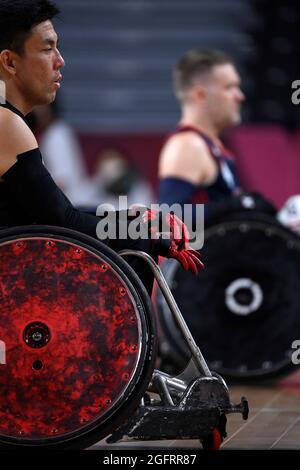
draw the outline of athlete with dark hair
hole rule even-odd
[[[44,165],[35,137],[24,121],[24,117],[36,106],[53,102],[61,82],[61,69],[66,65],[58,49],[58,38],[51,20],[60,12],[49,0],[0,0],[0,79],[5,83],[6,99],[0,108],[0,223],[2,227],[31,224],[35,223],[61,226],[77,230],[96,238],[96,231],[99,218],[75,209],[60,189],[56,185]],[[157,239],[137,240],[102,240],[116,251],[125,248],[142,249],[154,255],[161,255],[178,259],[186,269],[192,269],[195,273],[201,262],[188,245],[188,232],[180,220],[169,214],[162,215],[149,209],[144,211],[139,223],[148,229],[150,222],[154,223],[162,216],[168,223],[171,235],[167,245],[157,232]]]

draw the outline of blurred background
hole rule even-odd
[[[210,47],[223,50],[234,58],[242,79],[242,88],[247,98],[243,108],[243,124],[229,132],[224,138],[227,144],[237,157],[238,170],[245,189],[259,191],[280,207],[289,196],[300,192],[300,106],[292,103],[292,82],[300,78],[300,65],[298,49],[300,42],[300,4],[294,0],[279,1],[259,0],[86,0],[55,0],[62,12],[61,18],[54,23],[59,35],[59,47],[67,64],[63,72],[63,84],[58,96],[60,116],[74,131],[80,146],[87,175],[94,178],[99,156],[105,149],[115,149],[153,189],[155,198],[157,187],[157,161],[164,138],[175,126],[179,117],[179,108],[172,92],[171,79],[172,67],[183,53],[193,47]],[[88,195],[89,202],[95,195]]]

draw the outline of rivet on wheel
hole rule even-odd
[[[111,404],[111,399],[106,399],[105,403],[108,405]]]
[[[22,247],[23,246],[23,242],[20,241],[16,243],[17,248],[18,247]]]
[[[46,244],[49,248],[50,247],[54,246],[54,243],[51,241],[47,241]]]
[[[248,225],[246,224],[241,224],[240,228],[240,232],[243,232],[244,233],[248,231],[249,229]]]
[[[124,296],[126,293],[126,289],[122,287],[119,289],[120,295]]]
[[[101,267],[102,270],[105,271],[108,269],[108,265],[104,264],[102,264]]]
[[[268,369],[272,367],[272,361],[264,361],[262,364],[262,368],[264,369]]]
[[[130,350],[135,352],[137,349],[137,345],[131,345],[130,349],[132,349]]]
[[[51,431],[52,434],[56,434],[58,431],[58,429],[57,428],[53,428]]]

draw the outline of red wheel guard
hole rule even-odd
[[[117,272],[98,255],[81,246],[65,241],[39,237],[1,243],[0,248],[0,296],[1,300],[0,335],[2,350],[0,369],[0,435],[20,439],[44,439],[75,432],[108,415],[126,390],[135,371],[140,352],[140,324],[138,312],[126,285]]]

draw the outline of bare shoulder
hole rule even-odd
[[[28,151],[38,147],[37,142],[32,132],[20,116],[19,116],[5,108],[0,108],[0,171],[1,175],[11,167],[17,160],[17,155]]]
[[[194,132],[190,131],[186,131],[181,133],[175,134],[167,141],[163,149],[164,152],[166,153],[171,150],[177,153],[182,152],[192,152],[194,151],[202,153],[207,153],[207,147],[203,139],[199,135]]]
[[[164,146],[161,152],[159,162],[159,175],[161,178],[173,176],[182,178],[192,182],[193,183],[198,184],[206,179],[206,170],[207,166],[211,160],[210,154],[206,144],[202,138],[194,132],[186,132],[176,134],[169,139]]]
[[[1,148],[7,148],[20,153],[30,150],[37,147],[37,142],[32,132],[22,118],[9,110],[5,108],[0,108],[0,140]]]

